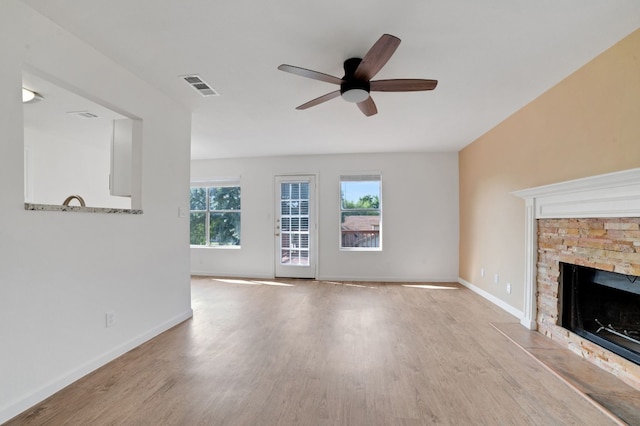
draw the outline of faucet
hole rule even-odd
[[[71,195],[64,200],[63,205],[64,206],[69,206],[69,204],[73,199],[77,199],[82,207],[85,207],[86,205],[84,200],[81,196],[77,195]]]

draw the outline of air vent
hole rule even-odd
[[[92,119],[99,118],[99,116],[95,114],[88,111],[72,111],[66,113],[68,114],[78,118],[85,119]]]
[[[217,92],[207,83],[198,75],[188,75],[181,77],[192,87],[202,95],[200,96],[206,97],[215,96],[219,96],[219,93]]]

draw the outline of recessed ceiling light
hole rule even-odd
[[[23,103],[31,103],[39,101],[44,99],[43,96],[36,92],[30,90],[23,87],[22,90],[22,99]]]

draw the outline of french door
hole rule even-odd
[[[301,175],[299,176],[275,176],[275,203],[276,207],[275,218],[275,276],[280,277],[305,278],[316,278],[316,224],[315,201],[315,175]]]

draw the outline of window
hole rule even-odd
[[[381,207],[381,175],[359,175],[357,176],[340,176],[341,193],[340,214],[341,237],[340,248],[355,250],[381,250],[381,226],[382,222]]]
[[[197,246],[226,247],[240,247],[241,215],[241,193],[238,178],[207,182],[192,182],[190,200],[190,244]]]

